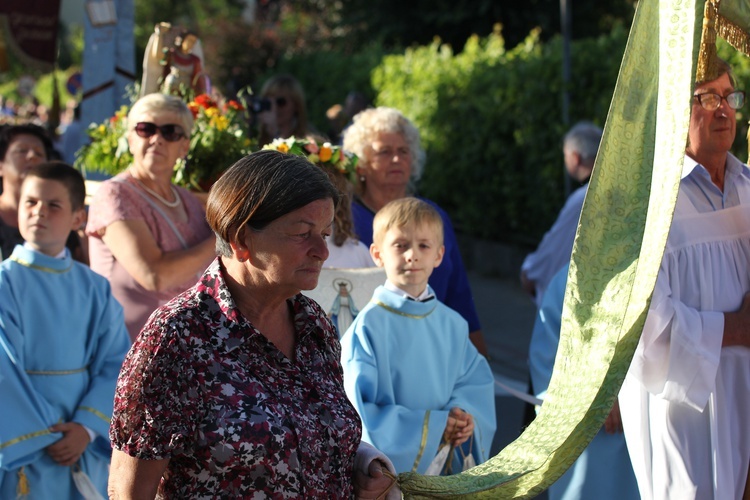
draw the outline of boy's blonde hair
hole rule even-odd
[[[435,208],[425,201],[412,197],[405,197],[390,202],[378,211],[373,222],[373,241],[377,244],[381,244],[388,230],[394,227],[401,228],[413,224],[417,226],[430,225],[435,229],[439,244],[442,245],[444,240],[444,230],[441,216]]]

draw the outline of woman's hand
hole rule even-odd
[[[80,424],[73,422],[68,422],[54,425],[50,427],[50,431],[63,433],[63,437],[59,440],[46,448],[46,451],[51,458],[61,466],[70,466],[76,463],[85,450],[91,440],[87,430]]]
[[[473,417],[468,413],[458,407],[454,407],[450,411],[442,439],[456,448],[465,442],[472,436],[474,429],[474,424]]]
[[[363,500],[384,498],[388,492],[395,483],[395,479],[383,473],[388,470],[385,465],[377,459],[369,463],[368,475],[355,468],[354,475],[354,480],[353,484],[354,488],[355,498]]]

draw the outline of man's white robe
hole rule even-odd
[[[742,498],[750,462],[750,350],[745,347],[722,347],[724,312],[738,311],[744,295],[750,290],[750,177],[746,166],[730,155],[724,192],[717,195],[705,181],[705,169],[688,158],[671,229],[644,330],[620,395],[620,405],[627,442],[642,499],[676,499],[725,500]]]

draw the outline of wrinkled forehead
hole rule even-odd
[[[15,136],[10,140],[9,145],[9,149],[14,146],[19,147],[23,146],[27,147],[31,147],[38,148],[44,150],[44,144],[42,140],[38,137],[33,134],[19,134]]]
[[[696,91],[700,90],[704,92],[714,92],[722,95],[726,91],[733,91],[735,87],[733,80],[730,76],[730,74],[725,72],[716,79],[698,84],[695,89]]]
[[[144,109],[132,115],[132,119],[130,123],[127,124],[132,131],[139,122],[151,122],[157,125],[166,125],[171,124],[178,125],[183,128],[184,126],[178,114],[170,111],[155,109]]]

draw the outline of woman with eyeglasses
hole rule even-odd
[[[152,312],[192,284],[214,257],[215,238],[206,221],[204,209],[198,199],[188,191],[171,183],[174,165],[188,154],[189,136],[193,126],[193,116],[182,100],[175,96],[153,93],[140,98],[132,107],[127,118],[127,140],[134,162],[126,171],[103,183],[95,194],[90,207],[87,228],[91,268],[110,280],[113,294],[123,307],[129,335],[134,339]]]
[[[287,74],[281,74],[272,77],[264,83],[260,93],[261,98],[267,100],[270,109],[260,113],[259,136],[259,144],[264,145],[270,143],[276,138],[305,137],[316,132],[308,122],[304,90],[298,80]]]
[[[398,110],[387,107],[377,107],[364,110],[354,117],[352,125],[345,130],[343,138],[343,149],[356,155],[359,159],[356,167],[358,180],[357,190],[352,205],[352,215],[357,236],[368,248],[372,244],[373,222],[376,212],[389,202],[413,194],[416,181],[420,178],[425,160],[425,153],[420,144],[419,132],[415,125]],[[443,219],[445,244],[445,256],[440,266],[436,268],[428,282],[439,300],[458,312],[468,322],[471,341],[482,355],[487,355],[487,349],[481,332],[479,320],[451,221],[447,213],[431,201],[424,199],[435,207]]]
[[[619,406],[628,449],[642,499],[748,499],[748,465],[750,461],[750,435],[747,431],[750,418],[750,308],[750,273],[747,266],[750,253],[750,169],[730,152],[736,135],[738,111],[744,104],[744,92],[738,89],[730,64],[717,58],[714,72],[695,76],[687,136],[688,140],[682,162],[679,189],[670,228],[645,323],[627,375],[619,393]]]

